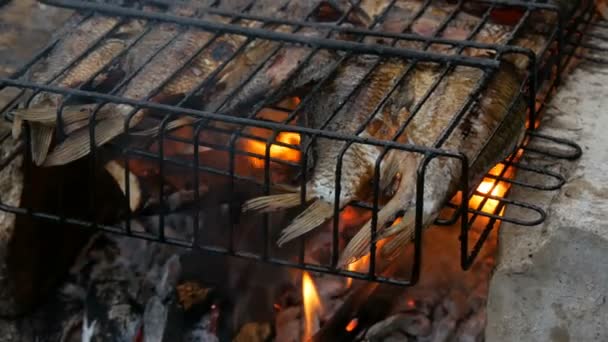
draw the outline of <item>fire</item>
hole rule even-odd
[[[347,270],[350,271],[355,272],[362,272],[369,264],[370,255],[368,254],[352,263],[347,266]],[[347,288],[351,288],[353,280],[351,277],[347,278],[346,283]]]
[[[261,156],[250,158],[252,166],[259,169],[264,167],[264,158],[266,154],[267,142],[262,140],[266,140],[272,135],[272,131],[267,129],[251,127],[247,129],[247,133],[259,137],[261,140],[251,139],[245,138],[240,140],[245,151]],[[262,109],[258,115],[259,119],[277,122],[285,122],[289,114],[288,110],[294,109],[300,102],[299,98],[296,97],[287,99],[278,104],[282,107],[287,109],[285,110],[266,108]],[[298,149],[275,144],[271,144],[270,151],[271,158],[291,162],[299,162],[301,154]],[[291,132],[279,132],[275,140],[277,142],[296,146],[300,144],[301,140],[300,134]]]
[[[486,177],[478,187],[477,191],[485,195],[489,194],[493,196],[501,198],[505,196],[510,186],[508,183],[501,181],[497,181],[494,179]],[[491,175],[498,176],[502,174],[506,178],[512,178],[514,175],[514,171],[512,167],[509,167],[505,172],[505,164],[501,163],[495,166],[489,173]],[[488,199],[480,210],[487,213],[494,213],[500,202],[499,200],[492,199]],[[473,195],[469,202],[469,208],[478,209],[484,197],[479,195]],[[523,150],[519,150],[515,157],[517,159],[522,156]]]
[[[357,327],[358,323],[358,319],[357,318],[353,318],[348,324],[345,329],[347,332],[351,332]]]
[[[306,341],[310,340],[314,333],[318,330],[319,326],[318,316],[322,309],[320,297],[316,288],[313,280],[308,272],[303,272],[302,285],[302,292],[305,320],[303,337],[302,341]]]
[[[300,151],[289,147],[273,144],[270,146],[270,154],[271,158],[292,162],[298,162],[300,159]],[[266,156],[266,151],[267,143],[262,141],[250,139],[246,139],[245,150],[260,156]],[[276,141],[286,144],[293,145],[300,145],[300,136],[298,133],[286,132],[282,132],[277,135]],[[258,168],[264,168],[264,159],[252,157],[251,160],[253,167]]]

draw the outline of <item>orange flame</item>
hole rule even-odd
[[[348,324],[345,329],[347,332],[351,332],[356,328],[358,324],[358,320],[357,318],[353,318]]]
[[[264,158],[266,154],[267,142],[260,140],[244,138],[241,143],[245,151],[258,155],[260,157],[250,157],[251,163],[254,168],[264,168]],[[273,144],[271,144],[270,151],[270,158],[291,162],[299,162],[301,154],[299,150],[290,147]],[[263,108],[258,115],[258,118],[276,122],[284,122],[288,116],[288,111],[267,108]],[[277,142],[295,146],[300,144],[301,139],[300,134],[291,132],[279,132],[275,140]],[[259,137],[264,140],[268,139],[272,134],[271,130],[260,128],[251,127],[246,131],[250,134]],[[288,98],[280,104],[288,109],[295,108],[299,102],[299,98]]]
[[[503,181],[498,181],[494,179],[486,177],[478,187],[477,191],[485,195],[489,194],[496,197],[501,198],[505,196],[510,187],[510,184]],[[494,199],[487,199],[487,200],[481,209],[478,209],[485,197],[478,195],[473,195],[469,201],[469,207],[475,209],[480,210],[484,212],[493,214],[501,201]],[[514,177],[514,171],[512,167],[509,167],[505,172],[505,164],[500,163],[490,170],[489,175],[500,176],[504,170],[503,178],[510,178]],[[515,160],[520,158],[523,150],[518,151]]]
[[[319,326],[318,316],[322,309],[320,297],[316,288],[313,280],[308,272],[303,272],[302,285],[302,291],[305,319],[304,332],[302,341],[307,341],[311,339],[314,333],[318,330]]]
[[[292,162],[298,162],[300,159],[300,151],[289,147],[273,144],[270,146],[270,157],[276,159]],[[260,156],[266,156],[266,151],[267,143],[262,141],[250,139],[246,139],[245,150]],[[294,145],[300,144],[300,136],[298,133],[286,132],[280,132],[277,137],[276,141],[287,144]],[[264,159],[252,157],[251,160],[253,167],[258,168],[264,168]]]

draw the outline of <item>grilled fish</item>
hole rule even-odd
[[[227,65],[207,87],[200,90],[202,96],[198,107],[208,111],[240,116],[250,115],[251,108],[289,96],[297,89],[309,83],[313,83],[326,75],[338,57],[337,53],[327,50],[320,50],[313,54],[313,49],[264,39],[253,39],[240,54]],[[294,20],[303,20],[311,18],[317,21],[324,21],[326,16],[336,18],[352,7],[350,3],[329,1],[333,11],[339,12],[336,16],[318,12],[319,7],[323,7],[328,1],[287,1],[279,6],[276,12],[270,13],[268,8],[277,8],[276,4],[268,4],[258,1],[253,11],[262,11],[262,15],[270,14],[281,19]],[[357,13],[368,13],[367,16],[375,16],[388,7],[388,2],[365,0]],[[297,30],[297,34],[312,37],[320,37],[327,33],[320,29],[305,27]],[[294,27],[289,25],[269,25],[264,28],[285,33],[293,32]],[[224,129],[231,130],[235,128],[231,125],[214,121],[213,126],[220,126]],[[174,128],[182,124],[192,124],[186,120],[178,120],[168,126]],[[213,143],[220,143],[227,135],[213,136]],[[181,148],[183,154],[192,154],[192,149]],[[301,68],[301,63],[310,58],[305,67]]]
[[[469,184],[478,184],[489,169],[505,158],[520,144],[525,132],[526,106],[518,97],[521,83],[531,61],[528,57],[520,54],[509,54],[502,57],[502,66],[491,78],[481,96],[481,102],[464,116],[455,130],[444,144],[443,148],[464,153],[473,164],[469,166]],[[432,146],[435,140],[446,126],[450,116],[454,115],[467,98],[468,94],[482,77],[480,70],[458,67],[446,78],[421,109],[405,133],[407,140],[417,145]],[[383,255],[391,256],[412,238],[415,222],[415,187],[416,173],[422,157],[410,155],[400,159],[399,173],[402,177],[395,195],[378,214],[379,239],[393,238],[383,246]],[[432,161],[428,167],[425,180],[423,227],[428,226],[437,216],[442,206],[455,192],[461,169],[458,161],[452,158]],[[368,222],[349,243],[343,252],[339,265],[344,266],[368,253],[371,236],[370,222]],[[533,27],[528,26],[509,44],[530,49],[537,55],[542,51],[547,43],[545,36],[535,31]],[[488,43],[505,44],[510,37],[509,25],[493,24],[486,26],[476,38]],[[437,71],[430,68],[417,68],[415,98],[421,97],[437,75]],[[384,228],[404,212],[403,219],[389,228]]]
[[[124,88],[120,95],[127,98],[140,100],[149,99],[154,102],[165,103],[172,103],[181,99],[230,56],[244,41],[246,37],[234,35],[222,35],[209,44],[202,52],[195,56],[197,52],[210,42],[214,33],[194,28],[189,28],[180,35],[158,54],[135,75]],[[121,105],[111,104],[103,107],[100,113],[101,117],[108,116],[96,125],[95,134],[96,145],[102,145],[125,131],[125,119],[135,112],[129,121],[129,127],[133,128],[141,122],[146,115],[146,110],[135,110],[131,105]],[[47,166],[64,164],[84,156],[90,152],[88,129],[81,129],[70,136],[55,148],[43,164]],[[194,16],[197,12],[197,7],[185,6],[174,10],[180,15]],[[237,5],[242,5],[244,0],[225,1],[226,6],[238,9]],[[208,15],[205,17],[221,22],[228,22],[229,18],[217,16]],[[180,70],[180,63],[174,62],[193,58],[191,63],[186,67]],[[85,109],[90,113],[96,107],[93,105]],[[155,93],[156,88],[164,84],[160,92]],[[247,22],[251,25],[258,25],[253,22]],[[165,35],[161,28],[160,35]]]
[[[385,140],[399,139],[396,129],[403,123],[409,115],[407,104],[411,86],[401,87],[399,92],[391,97],[392,102],[397,105],[387,105],[370,121],[368,117],[380,103],[389,90],[393,88],[397,79],[400,78],[409,65],[407,61],[396,59],[390,59],[379,64],[349,104],[338,113],[326,129],[348,134],[353,134]],[[313,229],[333,216],[335,203],[336,163],[345,144],[325,139],[318,139],[318,154],[315,169],[306,187],[306,200],[313,203],[286,228],[278,242],[281,245]],[[376,161],[380,156],[382,150],[376,147],[353,144],[343,156],[342,168],[341,189],[338,207],[342,208],[351,201],[365,199],[370,191],[369,184],[372,179]],[[292,207],[300,205],[300,193],[293,193],[260,197],[245,203],[244,211],[254,210],[266,212]],[[406,0],[397,3],[395,15],[401,17],[400,21],[395,17],[387,21],[391,31],[401,31],[412,24],[407,16],[413,17],[420,10],[422,3]],[[398,166],[396,152],[392,150],[382,162],[379,176],[381,189],[385,190],[397,174]],[[316,125],[323,121],[322,117],[331,106],[321,100],[316,112],[312,114],[312,123]],[[348,78],[341,79],[337,76],[338,84],[335,88],[340,88],[342,83],[348,84],[360,71],[348,70],[353,65],[347,65]],[[409,42],[399,42],[401,47],[420,48],[420,44]],[[334,89],[331,94],[322,94],[326,97],[339,99],[342,95],[333,96]]]
[[[39,83],[44,83],[49,81],[87,49],[91,47],[94,42],[114,29],[119,23],[119,19],[110,17],[96,15],[86,20],[67,33],[67,36],[63,38],[47,57],[45,69],[33,75],[32,80]],[[126,44],[125,40],[110,38],[78,62],[62,76],[54,81],[56,85],[68,87],[76,87],[80,86],[100,70],[119,53]],[[31,100],[29,109],[15,110],[14,135],[18,136],[20,132],[21,120],[36,120],[41,109],[53,108],[53,116],[62,100],[62,96],[57,94],[39,93]],[[53,129],[48,120],[43,120],[31,124],[32,155],[34,161],[38,166],[45,160],[53,135]]]
[[[479,103],[467,112],[442,147],[447,150],[461,152],[474,162],[470,169],[471,184],[477,184],[489,169],[509,155],[520,144],[525,132],[525,102],[518,98],[522,77],[522,72],[510,63],[505,61],[502,66],[490,80],[480,97]],[[458,67],[445,78],[413,119],[405,133],[410,142],[417,145],[433,147],[460,108],[467,100],[471,92],[482,78],[484,74],[483,70],[464,67]],[[415,191],[417,170],[424,156],[404,153],[400,161],[401,180],[395,195],[378,214],[378,227],[380,239],[393,237],[383,248],[384,256],[390,256],[412,238],[415,222]],[[431,224],[437,216],[442,206],[456,191],[461,172],[460,161],[454,158],[440,158],[432,161],[428,166],[425,177],[423,227]],[[368,253],[371,233],[370,226],[372,222],[368,222],[349,243],[343,252],[339,265],[343,266]],[[417,71],[415,91],[417,98],[430,87],[438,73],[434,68],[418,67]],[[402,220],[389,228],[384,227],[395,220],[401,212],[405,212]],[[517,99],[512,108],[511,103]]]
[[[334,208],[337,160],[340,159],[341,151],[347,149],[342,159],[341,191],[338,206],[342,208],[354,200],[363,199],[369,191],[368,187],[373,175],[376,161],[381,151],[378,147],[354,143],[347,148],[346,143],[320,137],[317,142],[318,149],[316,165],[311,178],[306,184],[306,201],[313,203],[287,227],[283,231],[278,243],[281,245],[315,228],[333,216]],[[403,121],[408,111],[397,111],[381,110],[371,119],[370,115],[380,106],[390,90],[395,87],[407,64],[397,58],[382,61],[371,73],[365,86],[358,90],[353,100],[341,109],[328,123],[326,130],[381,139],[389,139],[395,123]],[[267,196],[250,200],[243,207],[244,211],[252,210],[266,212],[289,208],[300,205],[300,192]],[[365,74],[374,65],[375,59],[356,56],[342,67],[334,82],[341,84],[344,78],[348,79],[356,75]],[[405,99],[404,95],[397,99]],[[372,124],[365,124],[370,120]],[[350,80],[345,82],[354,83]]]
[[[266,101],[277,101],[305,85],[316,82],[327,75],[340,55],[334,51],[324,49],[316,51],[309,47],[287,44],[282,47],[277,52],[262,68],[233,98],[220,108],[211,105],[210,110],[216,110],[232,115],[244,116],[254,104]],[[369,23],[389,7],[390,1],[364,0],[350,12],[365,18]],[[299,2],[295,1],[286,8],[285,19],[296,19],[303,20],[313,12],[318,3],[313,1],[305,2]],[[309,37],[325,37],[329,31],[318,28],[305,27],[297,31],[298,35]],[[341,1],[331,2],[334,8],[343,13],[351,9],[351,4]],[[273,47],[278,45],[275,41],[260,44],[266,44]],[[280,88],[284,91],[277,92]],[[232,86],[226,89],[234,89]],[[306,65],[301,65],[306,61]]]

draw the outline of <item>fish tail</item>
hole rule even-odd
[[[11,131],[13,139],[17,139],[21,136],[23,120],[21,119],[22,118],[14,117]]]
[[[117,184],[124,195],[126,195],[126,183],[129,182],[129,205],[132,212],[135,212],[141,206],[142,202],[142,193],[140,184],[138,179],[130,170],[128,173],[128,180],[126,179],[125,174],[125,168],[118,162],[113,160],[105,164],[104,169],[110,174]]]
[[[380,233],[385,226],[396,219],[398,214],[411,202],[413,195],[413,189],[412,184],[415,184],[414,179],[411,179],[411,175],[415,177],[415,172],[410,172],[405,178],[403,176],[395,193],[389,202],[378,212],[376,229]],[[371,220],[369,220],[357,233],[349,242],[344,250],[338,263],[338,267],[344,267],[349,264],[368,254],[370,245],[372,240],[371,235]]]
[[[337,267],[344,268],[348,265],[356,261],[367,254],[368,254],[371,241],[371,235],[370,224],[366,223],[356,234],[349,242],[345,249],[343,251],[338,262]]]
[[[32,159],[37,166],[42,165],[47,157],[50,147],[54,133],[54,128],[52,127],[42,125],[33,123],[30,128],[31,144]]]
[[[382,191],[386,191],[398,174],[400,170],[400,165],[398,156],[401,154],[395,152],[397,151],[393,150],[387,154],[388,155],[384,161],[381,166],[381,175],[379,181],[379,187]]]
[[[414,207],[408,209],[400,222],[382,232],[378,240],[392,238],[382,247],[381,254],[384,258],[389,259],[394,258],[408,242],[412,240],[414,236],[415,224],[415,216],[416,218]]]
[[[300,192],[295,192],[293,193],[281,194],[257,197],[246,202],[245,203],[242,208],[242,212],[255,211],[261,213],[267,213],[292,208],[297,206],[301,204]]]
[[[90,133],[88,129],[81,129],[70,136],[53,150],[48,156],[43,166],[49,166],[62,165],[78,159],[85,156],[90,153],[91,149],[90,142]],[[95,127],[95,146],[101,146],[124,132],[124,118],[119,117],[109,119],[100,121]],[[131,123],[133,125],[140,120],[135,116]]]
[[[13,110],[14,117],[30,122],[33,122],[49,126],[55,126],[57,119],[57,106],[39,106],[37,107],[33,107]],[[92,111],[90,106],[83,106],[79,105],[77,106],[67,106],[61,109],[61,118],[64,124],[70,124],[77,121],[88,119]]]
[[[303,212],[294,219],[290,225],[281,232],[281,236],[277,242],[279,247],[292,240],[311,231],[319,226],[332,217],[334,212],[334,205],[328,202],[320,200],[316,200]]]

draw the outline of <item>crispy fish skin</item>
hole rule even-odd
[[[326,76],[331,69],[334,62],[339,58],[340,54],[330,50],[322,49],[311,55],[315,49],[308,47],[290,44],[285,44],[268,62],[243,88],[239,93],[221,108],[210,107],[226,114],[241,116],[245,115],[254,103],[267,100],[278,100],[307,84],[313,83]],[[367,18],[364,25],[371,24],[371,20],[384,11],[389,5],[391,1],[381,0],[363,0],[353,13]],[[306,15],[312,12],[320,1],[292,1],[279,16],[288,19],[304,20]],[[298,35],[310,37],[324,37],[328,31],[318,28],[303,27],[297,31]],[[342,12],[348,11],[352,5],[346,1],[329,1],[333,7]],[[274,92],[281,87],[285,89],[278,94]],[[310,58],[304,67],[299,66]],[[273,42],[269,45],[275,46],[279,44]],[[274,94],[276,98],[270,98]]]
[[[530,62],[526,56],[519,54],[508,54],[502,58],[502,66],[491,79],[482,93],[480,105],[466,115],[442,148],[463,153],[471,160],[478,155],[476,162],[469,166],[469,184],[478,184],[489,169],[508,156],[521,141],[525,132],[526,106],[520,99],[513,107],[510,116],[506,118],[508,105],[519,95],[519,87]],[[416,119],[412,121],[405,133],[411,143],[430,147],[432,143],[428,137],[437,136],[449,121],[448,117],[443,118],[438,114],[443,113],[454,115],[477,81],[471,82],[480,78],[480,71],[469,68],[459,67],[448,76],[421,109]],[[392,255],[412,238],[415,216],[415,173],[421,160],[411,157],[402,158],[399,172],[402,176],[400,184],[395,195],[378,214],[379,239],[393,237],[390,241],[384,245],[384,255],[388,256]],[[425,227],[435,219],[442,205],[456,191],[455,187],[460,176],[460,163],[452,158],[432,161],[428,167],[425,182],[423,225]],[[349,243],[343,252],[339,265],[344,266],[368,253],[371,233],[369,221]],[[530,49],[538,55],[546,43],[544,36],[527,27],[511,44]],[[509,27],[501,25],[486,25],[476,38],[485,42],[503,44],[509,36]],[[420,98],[432,84],[437,74],[433,68],[417,68],[417,73],[414,91],[416,98]],[[399,223],[381,232],[381,230],[396,219],[398,213],[405,211],[405,215]],[[497,133],[488,141],[495,128]],[[487,141],[487,148],[481,149]]]
[[[34,82],[47,82],[88,48],[97,40],[112,30],[119,22],[118,18],[99,16],[93,16],[70,31],[65,38],[61,40],[46,59],[47,64],[44,70],[31,76]],[[80,86],[109,61],[124,47],[123,42],[116,40],[109,40],[80,61],[69,71],[53,83],[61,86],[70,87]],[[53,134],[53,129],[47,126],[33,123],[31,127],[32,149],[32,155],[34,162],[38,165],[42,164],[47,155]],[[41,92],[32,99],[30,106],[36,108],[52,106],[57,108],[63,96]],[[19,135],[22,118],[29,113],[28,109],[14,111],[17,118],[13,131],[15,135]]]
[[[521,141],[525,132],[526,104],[519,98],[510,111],[511,103],[518,97],[521,81],[520,71],[508,62],[504,62],[502,66],[490,80],[480,97],[480,103],[468,111],[442,147],[447,150],[461,152],[471,159],[480,156],[470,168],[472,182],[478,182],[488,170],[509,155]],[[432,146],[460,108],[465,102],[471,91],[484,75],[482,70],[465,67],[457,67],[450,75],[446,77],[414,118],[405,133],[409,141],[417,145]],[[396,193],[391,200],[378,214],[378,231],[380,239],[393,237],[383,248],[383,254],[389,257],[412,238],[415,222],[415,200],[416,172],[424,156],[407,154],[400,159],[401,180]],[[454,158],[440,158],[434,160],[428,165],[425,178],[423,225],[427,226],[436,218],[442,206],[457,189],[461,173],[460,161]],[[349,243],[343,252],[339,265],[345,266],[368,253],[371,234],[370,228],[371,222],[368,222]],[[419,68],[416,80],[419,88],[428,88],[438,73],[431,68]],[[384,225],[396,219],[399,212],[406,212],[401,222],[383,230]],[[425,92],[421,89],[415,91],[417,95]],[[481,151],[486,142],[488,147]]]
[[[372,72],[365,86],[360,88],[352,101],[340,110],[328,125],[326,130],[349,134],[357,134],[360,127],[365,127],[359,136],[381,139],[390,139],[396,122],[402,121],[407,114],[407,110],[396,111],[379,110],[372,119],[370,124],[365,125],[375,108],[380,105],[382,100],[396,84],[408,64],[401,60],[389,59],[381,62]],[[313,203],[284,230],[277,244],[281,245],[315,228],[333,216],[334,208],[337,161],[347,143],[319,137],[318,142],[318,157],[314,171],[306,186],[306,200]],[[369,183],[372,179],[376,162],[382,150],[375,146],[362,144],[352,144],[348,148],[342,158],[339,205],[342,208],[353,200],[362,199],[367,195]],[[250,200],[243,207],[244,211],[254,210],[265,212],[288,208],[300,205],[300,193],[285,194],[266,196]],[[366,72],[375,60],[358,56],[342,67],[342,73],[337,78],[338,87],[342,77],[348,78],[357,73]]]
[[[318,142],[318,158],[313,174],[306,187],[306,201],[315,201],[286,228],[278,242],[281,245],[313,229],[333,216],[334,208],[337,161],[345,144],[320,138]],[[337,116],[327,129],[346,134],[356,134],[359,127],[363,124],[387,91],[395,86],[394,82],[398,75],[402,74],[409,65],[407,61],[396,59],[381,62],[361,91],[354,98]],[[340,186],[341,190],[338,207],[342,208],[351,201],[364,199],[368,196],[376,162],[382,151],[376,147],[353,143],[344,155],[342,163]],[[400,139],[396,135],[397,129],[409,115],[406,104],[399,106],[388,106],[369,122],[361,136],[385,140]],[[404,0],[397,3],[383,28],[389,31],[398,32],[408,27],[412,23],[409,19],[420,10],[422,3]],[[247,202],[242,210],[272,211],[298,205],[300,195],[296,193],[261,197]],[[382,162],[379,176],[381,189],[384,191],[397,173],[396,151],[390,151]],[[317,102],[321,110],[313,111],[311,120],[314,125],[324,121],[322,106],[327,106],[322,100]],[[408,94],[412,90],[404,87],[395,97],[395,103],[410,103]],[[428,7],[430,11],[437,12],[436,16],[448,16],[449,9]],[[421,44],[410,42],[400,42],[400,47],[419,48]],[[333,89],[330,94],[322,94],[333,99],[344,97]],[[351,76],[359,72],[347,71]],[[348,85],[347,79],[339,81]],[[436,18],[435,22],[442,21]]]
[[[189,28],[174,41],[151,60],[127,85],[120,95],[127,98],[138,100],[143,100],[150,96],[157,87],[168,80],[167,84],[162,88],[160,92],[152,97],[151,101],[163,103],[173,101],[182,97],[194,87],[230,55],[229,51],[236,50],[238,44],[244,42],[244,37],[239,38],[235,35],[222,35],[195,57],[194,55],[212,39],[215,33],[193,28]],[[126,119],[134,109],[131,105],[120,104],[110,104],[103,107],[100,114],[110,113],[109,118],[102,120],[96,125],[95,134],[96,146],[102,145],[125,131]],[[53,150],[43,165],[48,166],[64,164],[85,156],[90,152],[89,135],[88,129],[81,129],[70,136]],[[140,123],[145,116],[146,110],[137,110],[127,123],[131,128]],[[180,15],[196,15],[198,9],[190,7],[185,7],[179,11]],[[193,61],[180,71],[181,64],[176,62],[194,57]],[[230,19],[225,17],[211,16],[215,21],[226,22]],[[242,4],[242,0],[235,0]],[[178,74],[172,77],[178,70]]]

